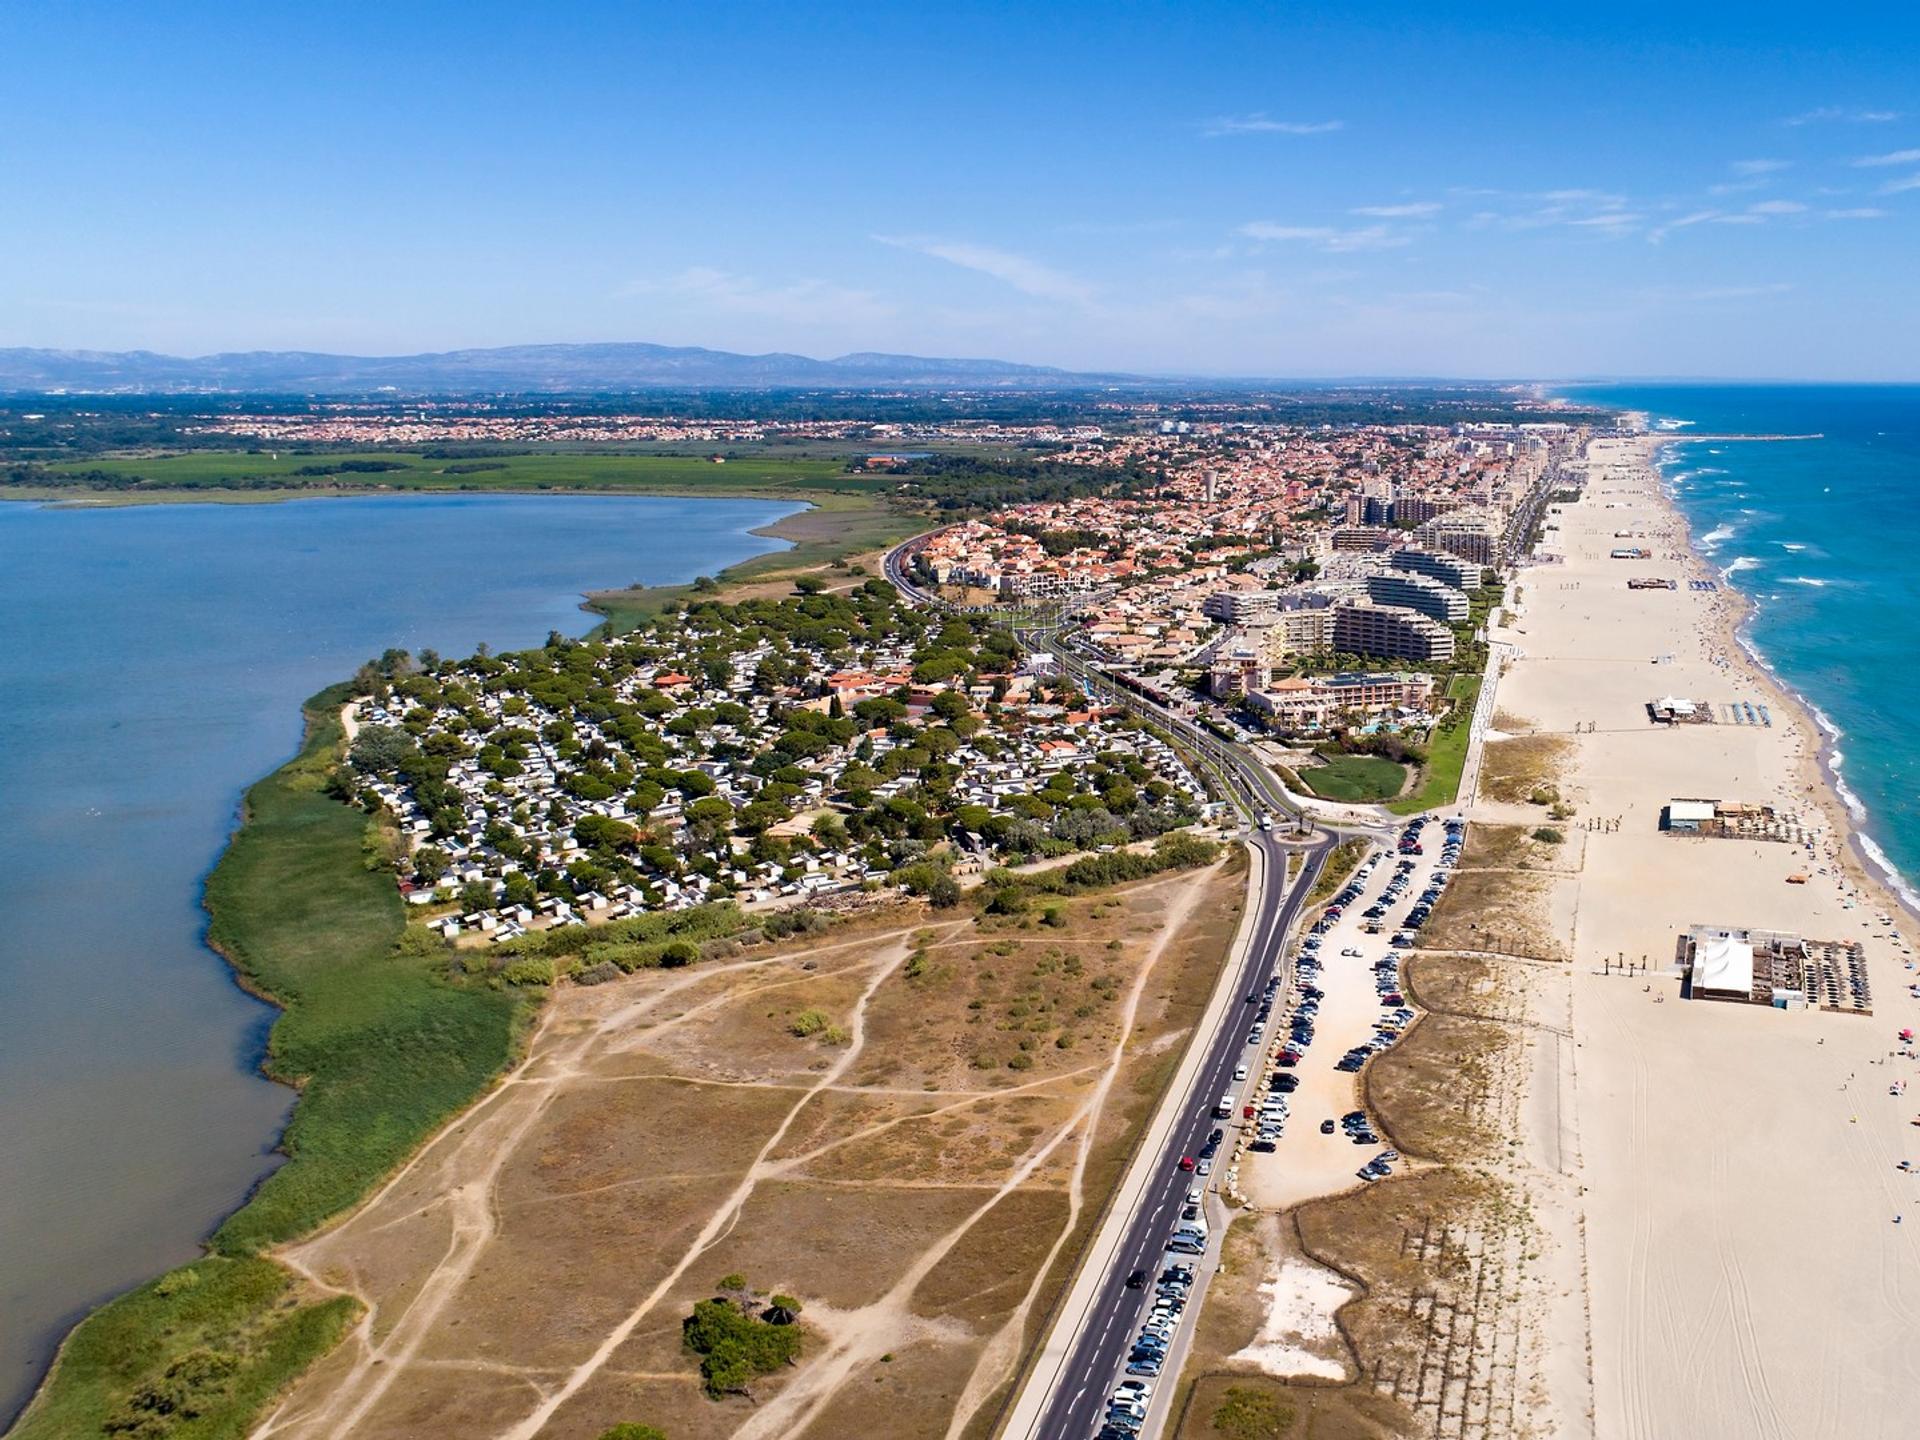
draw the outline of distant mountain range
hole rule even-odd
[[[299,351],[254,351],[185,358],[144,351],[111,352],[0,347],[0,392],[368,394],[386,391],[436,394],[507,393],[580,393],[671,388],[758,389],[832,387],[887,387],[1037,389],[1105,383],[1140,383],[1140,377],[1079,374],[1059,369],[982,359],[932,358],[864,352],[823,360],[787,353],[749,355],[698,348],[636,343],[530,345],[381,357],[349,356]]]

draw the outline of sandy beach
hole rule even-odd
[[[1809,715],[1736,642],[1743,603],[1695,552],[1651,464],[1655,440],[1596,440],[1583,500],[1563,507],[1494,639],[1512,646],[1487,747],[1490,769],[1510,735],[1562,737],[1554,782],[1575,813],[1561,823],[1582,860],[1553,903],[1554,928],[1570,930],[1573,1051],[1566,1079],[1537,1071],[1570,1105],[1584,1221],[1592,1390],[1557,1395],[1560,1416],[1591,1412],[1592,1434],[1612,1437],[1873,1437],[1912,1433],[1911,1401],[1920,1396],[1920,1127],[1920,1061],[1896,1033],[1919,1022],[1912,919],[1861,864],[1845,811],[1819,765],[1820,733]],[[1684,999],[1673,963],[1676,937],[1700,924],[1772,930],[1864,945],[1874,1010],[1870,1016]],[[1791,842],[1662,834],[1661,807],[1678,797],[1771,805],[1793,825]],[[1667,695],[1714,705],[1720,723],[1656,725],[1646,704]],[[1475,802],[1474,820],[1544,823],[1540,805]],[[1726,705],[1764,706],[1773,723],[1728,723]],[[1628,589],[1629,577],[1672,578],[1676,589]],[[1650,551],[1646,559],[1609,558],[1620,546]]]

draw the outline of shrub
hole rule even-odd
[[[710,1396],[742,1392],[753,1377],[770,1373],[798,1358],[802,1336],[797,1326],[772,1324],[744,1311],[729,1300],[716,1298],[697,1303],[691,1316],[683,1322],[683,1342],[687,1349],[701,1356],[701,1373]]]
[[[518,986],[533,985],[552,985],[555,980],[555,966],[552,960],[528,958],[515,961],[507,966],[502,977],[507,983]]]
[[[1276,1440],[1292,1431],[1295,1416],[1292,1407],[1273,1395],[1251,1388],[1233,1386],[1226,1391],[1213,1416],[1213,1430],[1231,1440]]]
[[[1564,840],[1564,834],[1561,830],[1551,827],[1539,827],[1532,832],[1532,838],[1543,843],[1555,845],[1561,844]]]
[[[821,1033],[829,1028],[830,1022],[829,1017],[823,1012],[817,1009],[807,1009],[798,1014],[789,1022],[789,1030],[796,1037],[807,1038]]]
[[[137,1388],[124,1405],[104,1422],[105,1434],[147,1440],[167,1435],[180,1423],[198,1419],[226,1395],[231,1377],[240,1367],[240,1359],[232,1353],[201,1348],[191,1350],[170,1364],[161,1377]]]

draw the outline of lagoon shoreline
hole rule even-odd
[[[220,936],[220,918],[211,896],[214,880],[247,836],[253,823],[246,797],[298,763],[308,749],[309,735],[236,788],[222,808],[227,818],[219,845],[193,875],[193,949],[218,961],[220,989],[277,1007],[249,1019],[234,1051],[233,1069],[249,1083],[265,1079],[277,1119],[271,1132],[240,1147],[256,1157],[245,1184],[212,1209],[199,1211],[207,1225],[196,1246],[204,1255],[211,1238],[246,1210],[284,1164],[287,1133],[300,1119],[301,1086],[273,1072],[273,1032],[286,1013],[272,986],[259,980]],[[0,1410],[0,1422],[10,1434],[33,1422],[42,1397],[55,1387],[64,1358],[92,1318],[153,1287],[153,1278],[128,1289],[123,1279],[106,1281],[92,1299],[66,1300],[62,1312],[21,1336],[22,1387]],[[714,567],[728,591],[742,567],[778,571],[782,557],[794,554],[796,539],[780,532],[814,513],[815,501],[794,496],[749,497],[727,495],[708,498],[782,506],[788,511],[743,532],[759,542],[750,553]],[[598,592],[584,587],[569,589],[573,629],[587,631],[608,619],[595,603]],[[519,503],[554,499],[554,495],[392,495],[378,496],[420,504],[465,499]],[[280,498],[321,500],[375,498],[362,491],[337,495],[291,494]],[[208,496],[181,493],[169,510],[180,511],[208,503]],[[566,495],[614,502],[673,497],[648,495]],[[48,505],[43,499],[33,507],[55,512],[91,511],[108,507]],[[171,1272],[164,1261],[148,1276]],[[680,587],[668,585],[644,593],[671,592]],[[112,1136],[101,1136],[99,1144],[112,1148]],[[497,632],[499,625],[488,621],[484,628]]]

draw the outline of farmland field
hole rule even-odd
[[[44,468],[48,478],[118,493],[170,490],[335,490],[481,491],[516,490],[643,491],[658,493],[779,495],[802,491],[868,494],[889,490],[893,478],[847,471],[845,460],[833,457],[748,455],[719,464],[701,457],[559,452],[451,458],[404,451],[321,453],[205,451],[153,456],[127,456],[57,463]]]

